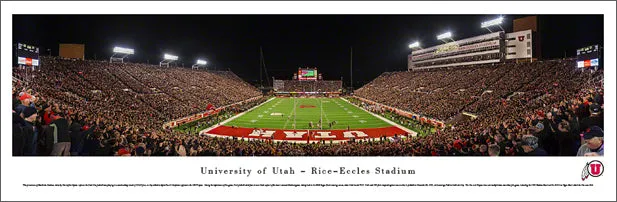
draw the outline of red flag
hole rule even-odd
[[[212,110],[216,108],[212,105],[212,104],[208,104],[206,108],[208,110]]]

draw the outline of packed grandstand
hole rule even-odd
[[[273,79],[271,88],[254,87],[230,71],[203,70],[208,61],[199,60],[190,68],[172,67],[178,56],[166,54],[158,65],[125,62],[125,58],[135,53],[131,48],[115,47],[109,61],[84,60],[84,44],[60,44],[60,56],[39,56],[39,47],[20,43],[16,45],[17,64],[13,69],[13,156],[290,156],[602,156],[604,151],[603,138],[604,78],[599,44],[577,49],[577,58],[541,59],[534,16],[513,24],[514,32],[496,31],[455,41],[449,31],[436,37],[444,43],[430,47],[421,48],[418,41],[410,44],[411,52],[408,56],[407,71],[385,72],[354,91],[345,91],[342,80],[326,80],[318,67],[300,67],[290,80]],[[260,78],[265,66],[262,51]]]
[[[276,91],[281,92],[340,92],[342,89],[342,80],[335,80],[329,81],[325,80],[313,81],[288,80],[279,80],[281,86],[279,88],[275,88]]]
[[[211,71],[161,67],[146,64],[64,59],[57,57],[41,57],[41,69],[16,67],[13,71],[13,155],[142,156],[414,156],[506,156],[533,155],[570,156],[590,154],[601,155],[603,151],[603,70],[588,71],[576,67],[574,59],[564,59],[518,63],[503,63],[418,71],[386,72],[341,100],[315,100],[313,104],[299,105],[297,99],[290,103],[294,108],[339,107],[351,114],[352,105],[382,117],[384,121],[410,130],[397,131],[393,134],[364,137],[357,134],[348,135],[349,126],[340,126],[344,140],[333,143],[312,135],[305,143],[264,137],[250,138],[251,134],[266,134],[262,128],[253,128],[249,136],[227,136],[206,135],[208,129],[221,125],[226,120],[255,108],[273,99],[228,71]],[[318,84],[307,81],[286,81],[284,91],[340,91],[341,81],[329,81]],[[287,125],[291,117],[295,125],[295,115],[281,114],[281,120]],[[326,128],[325,117],[314,121],[320,130]],[[189,116],[191,121],[169,123]],[[338,127],[335,121],[329,120],[330,128]],[[322,138],[330,135],[321,131]],[[285,135],[298,135],[297,131]],[[275,106],[281,102],[270,101]]]

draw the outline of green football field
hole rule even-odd
[[[352,129],[386,127],[391,125],[353,105],[340,98],[276,98],[223,125],[250,128],[287,129],[311,129],[308,124],[312,121],[313,125],[313,129],[318,129],[317,125],[322,119],[322,129],[327,130],[327,129],[347,129],[348,125]],[[329,123],[336,121],[336,124],[331,128]]]

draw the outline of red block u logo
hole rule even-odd
[[[591,175],[596,176],[600,174],[601,172],[601,166],[603,165],[599,164],[590,164],[590,171]]]

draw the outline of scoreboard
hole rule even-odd
[[[599,50],[598,45],[593,45],[591,46],[585,47],[577,49],[577,67],[580,68],[598,67],[599,65]]]
[[[298,80],[307,80],[316,81],[318,78],[318,74],[317,69],[307,69],[299,68],[298,70],[297,77],[298,75]]]
[[[34,66],[39,66],[39,48],[35,46],[29,45],[28,44],[18,43],[17,46],[17,62],[19,65]]]

